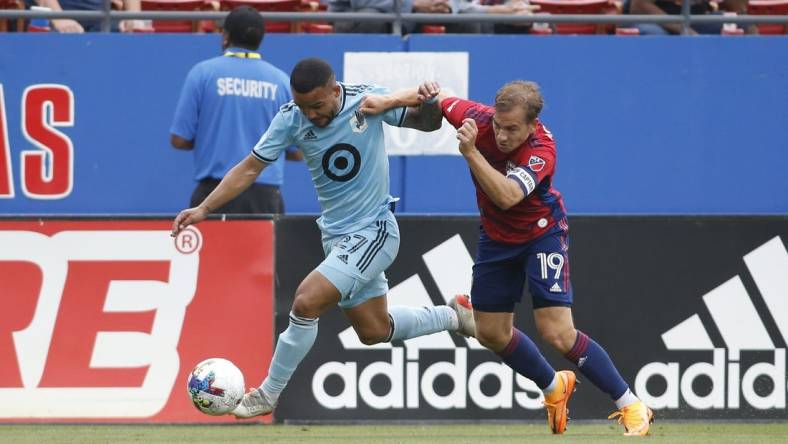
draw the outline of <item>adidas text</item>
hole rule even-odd
[[[358,407],[359,397],[368,406],[377,409],[419,409],[422,398],[430,406],[437,409],[465,409],[468,400],[482,409],[512,409],[515,402],[519,407],[531,410],[543,409],[541,392],[533,382],[513,372],[509,367],[502,363],[484,362],[468,370],[468,348],[457,348],[454,352],[454,362],[438,361],[421,370],[417,355],[412,361],[410,353],[406,362],[403,347],[395,347],[390,350],[391,356],[390,362],[374,362],[359,370],[357,362],[326,362],[317,369],[312,378],[312,391],[318,403],[327,409],[353,409]],[[447,395],[435,392],[434,385],[436,378],[452,378],[453,388]],[[325,384],[328,377],[338,377],[342,379],[342,391],[337,394],[330,394],[326,391]],[[500,384],[498,393],[486,394],[481,389],[482,379],[497,378]],[[372,389],[372,381],[382,377],[388,379],[390,387],[386,394],[377,394]]]
[[[696,362],[682,371],[678,362],[653,362],[644,366],[637,375],[635,382],[636,393],[649,406],[656,409],[669,408],[675,409],[680,407],[680,397],[691,407],[697,409],[721,409],[726,408],[737,409],[741,407],[740,393],[748,404],[757,409],[782,409],[786,407],[786,350],[782,348],[774,349],[774,363],[759,362],[744,370],[738,362],[725,359],[726,349],[718,348],[713,351],[713,362]],[[696,393],[692,383],[698,378],[708,378],[712,384],[711,392],[703,395]],[[651,378],[662,378],[667,385],[661,394],[651,394],[647,388],[647,384]],[[772,390],[767,394],[759,394],[754,387],[756,379],[765,377],[771,380]]]

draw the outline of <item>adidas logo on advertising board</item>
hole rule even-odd
[[[776,346],[763,323],[763,316],[772,316],[784,343],[788,343],[788,253],[780,237],[775,237],[744,256],[744,261],[769,313],[758,312],[740,277],[735,276],[703,296],[703,301],[725,344],[724,348],[715,346],[698,314],[693,315],[662,334],[662,339],[668,351],[712,351],[712,362],[697,362],[682,369],[679,362],[651,362],[640,368],[635,381],[635,391],[651,408],[674,409],[680,408],[680,397],[690,407],[697,409],[740,409],[744,403],[758,410],[786,409],[786,350]],[[711,382],[711,390],[704,394],[697,393],[694,384],[699,377]],[[648,383],[653,378],[663,380],[665,388],[658,393],[650,393]],[[741,353],[757,354],[762,360],[751,365],[745,365]],[[769,390],[756,390],[757,381],[771,380]],[[762,354],[773,352],[773,358],[763,362]]]
[[[354,409],[359,407],[359,401],[374,409],[415,409],[430,407],[441,410],[467,408],[469,402],[479,408],[487,410],[521,408],[541,411],[543,396],[535,383],[513,372],[507,365],[496,361],[494,355],[472,338],[461,338],[463,346],[457,346],[450,333],[443,332],[404,341],[404,347],[387,343],[370,346],[361,344],[352,328],[347,328],[338,334],[343,349],[363,352],[371,350],[389,351],[389,357],[367,364],[350,360],[323,362],[312,375],[312,394],[321,406],[328,409]],[[441,294],[444,302],[457,294],[470,293],[472,257],[458,234],[421,255]],[[420,307],[434,305],[420,277],[417,273],[389,290],[389,298],[399,304]],[[326,380],[338,378],[342,380],[342,388],[339,392],[326,390]],[[373,389],[373,378],[376,382],[382,377],[388,380],[388,389],[385,394]],[[453,360],[434,361],[424,358],[437,352],[453,354]],[[496,391],[484,390],[482,381],[496,380]],[[451,379],[451,390],[446,392],[435,387],[447,379]]]

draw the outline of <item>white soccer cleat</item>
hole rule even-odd
[[[458,328],[455,332],[467,337],[475,337],[475,324],[472,306],[469,297],[466,295],[457,295],[446,304],[456,312],[458,319]]]
[[[270,403],[260,388],[254,388],[245,394],[239,404],[231,413],[233,415],[239,419],[245,419],[260,416],[264,416],[270,414],[273,410],[275,406]]]

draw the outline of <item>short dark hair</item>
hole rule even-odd
[[[528,81],[517,80],[508,83],[498,90],[495,99],[495,104],[494,106],[497,111],[508,112],[516,106],[523,108],[526,123],[531,123],[538,117],[543,107],[544,103],[538,84]]]
[[[306,58],[297,63],[291,72],[290,81],[291,87],[297,92],[303,94],[311,91],[318,87],[325,86],[334,76],[333,70],[329,64],[323,60],[318,58]]]
[[[258,49],[263,39],[265,31],[264,20],[258,11],[249,6],[239,6],[232,10],[225,19],[223,26],[223,30],[227,34],[230,46],[237,46],[245,49],[256,50]]]

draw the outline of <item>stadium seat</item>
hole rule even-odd
[[[315,33],[320,34],[333,33],[334,29],[333,25],[327,22],[304,22],[301,27],[301,31],[307,33]],[[327,11],[327,5],[314,0],[301,0],[301,11],[306,12],[323,12]]]
[[[442,25],[428,25],[426,24],[421,26],[421,32],[425,34],[445,34],[446,32],[446,27]]]
[[[748,3],[747,13],[750,15],[788,15],[788,0],[750,0]],[[788,34],[788,26],[781,24],[757,24],[759,34],[772,35],[777,35]]]
[[[239,6],[249,6],[261,12],[297,12],[301,10],[301,0],[221,0],[221,9],[229,11]],[[300,28],[300,24],[296,22],[274,22],[266,21],[265,26],[266,33],[282,33],[297,32]]]
[[[10,10],[11,9],[18,9],[22,10],[25,9],[24,3],[20,0],[0,0],[0,9]],[[6,32],[10,30],[9,19],[0,19],[0,32]],[[16,30],[20,32],[24,30],[24,19],[20,18],[21,19],[16,19]]]
[[[537,13],[564,14],[605,14],[615,11],[615,5],[609,0],[531,0],[529,4],[541,6]],[[612,30],[611,25],[601,24],[567,23],[557,23],[554,31],[558,34],[607,34],[609,29]],[[549,34],[546,31],[541,34]]]
[[[211,3],[201,0],[141,0],[141,10],[146,11],[194,11],[215,10]],[[209,22],[203,23],[198,20],[168,21],[154,20],[152,24],[155,33],[168,33],[209,32],[213,30],[213,22]]]

